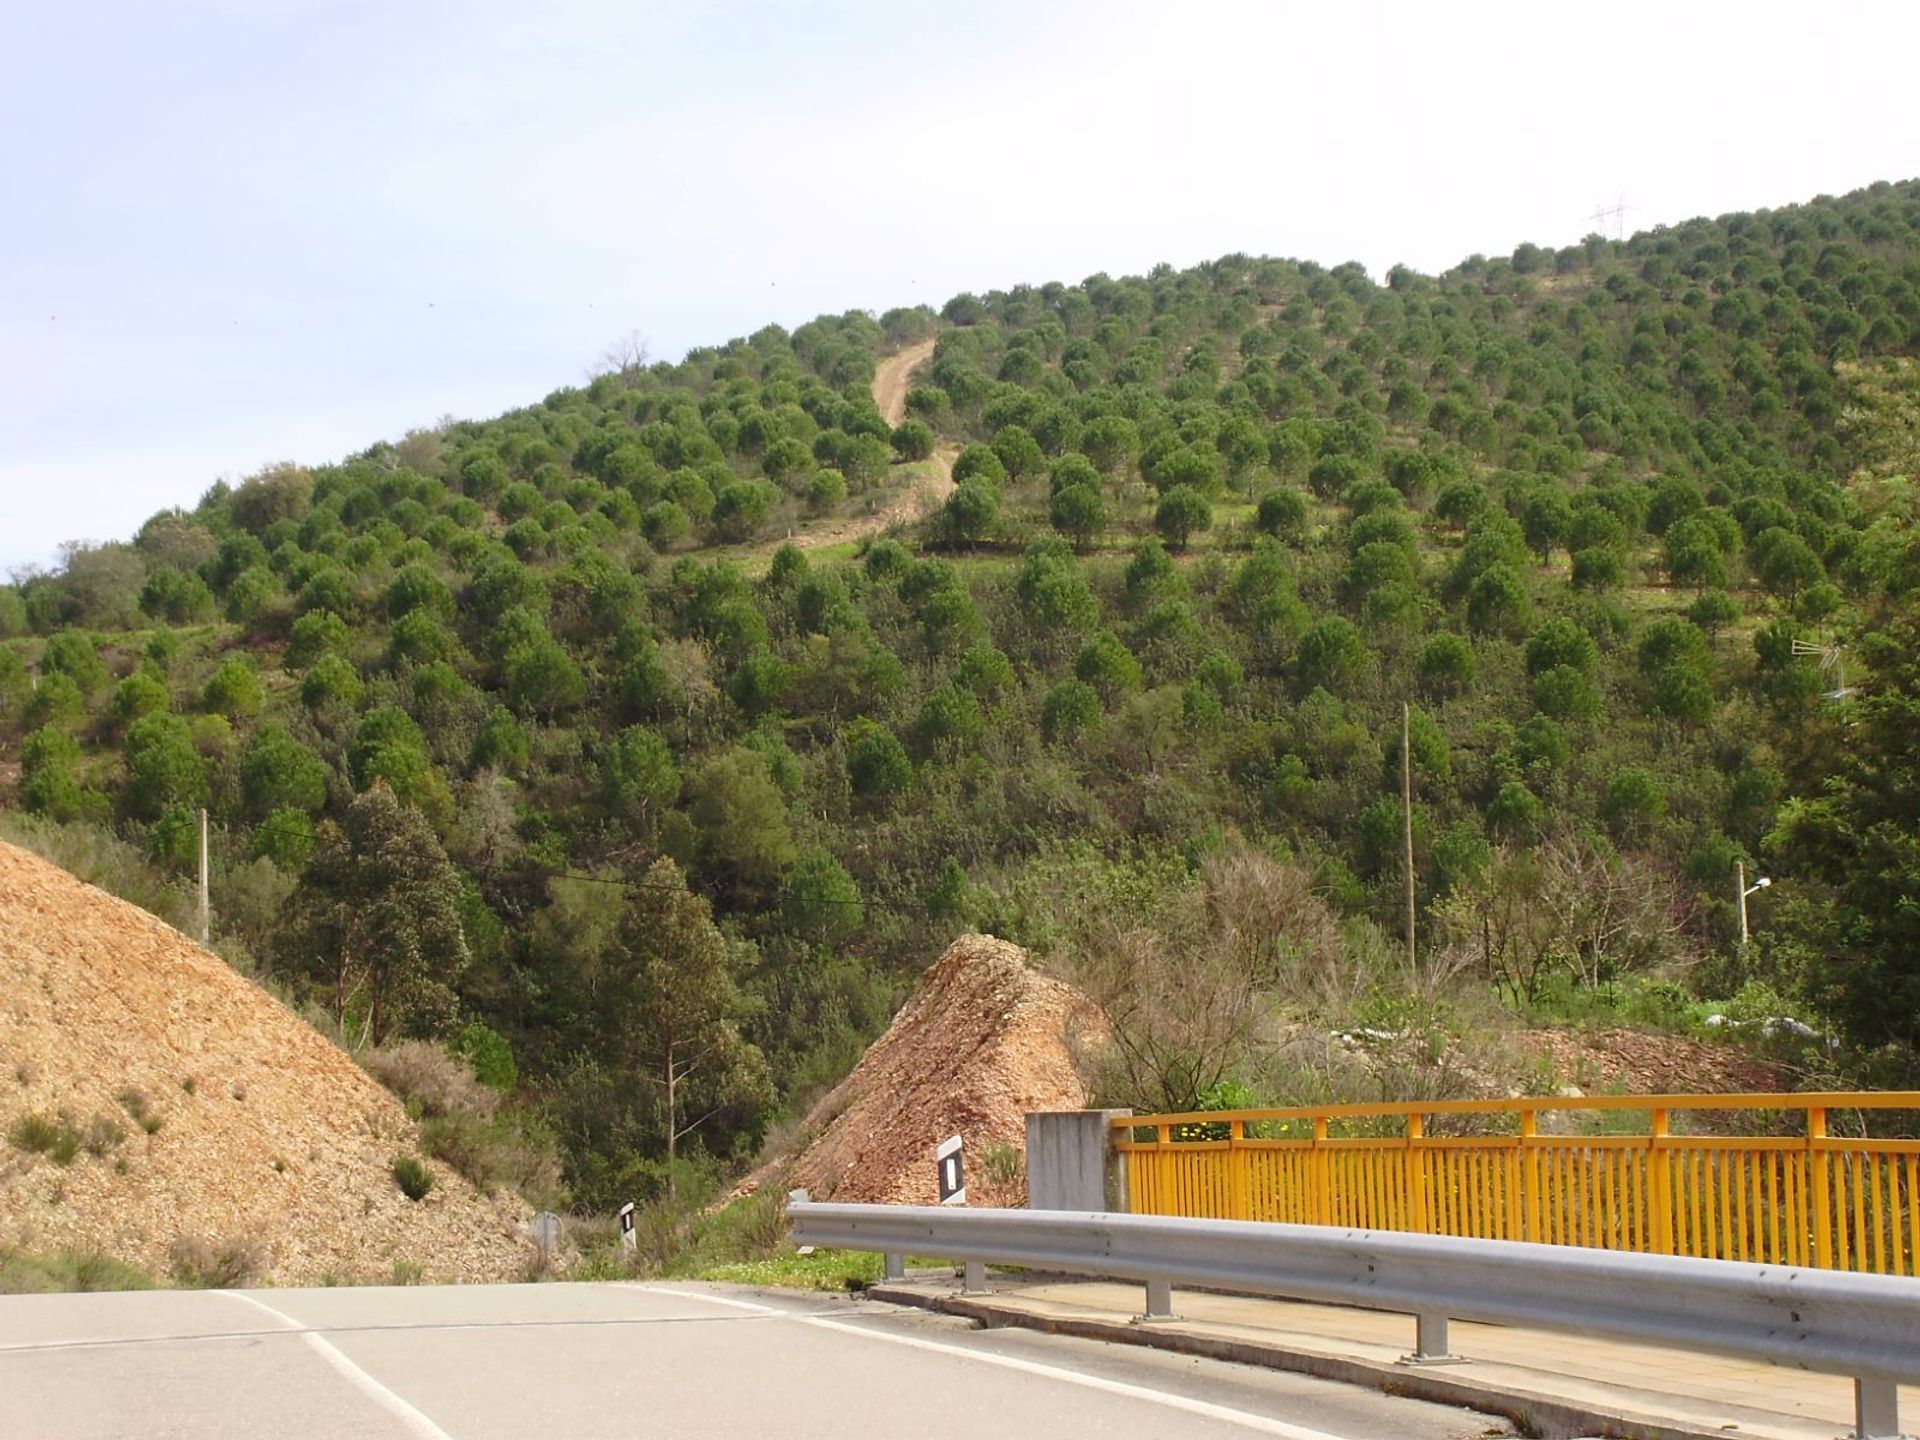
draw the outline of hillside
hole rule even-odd
[[[1914,462],[1920,443],[1920,184],[1908,182],[1549,251],[1530,245],[1435,276],[1233,254],[1209,265],[955,297],[941,309],[835,316],[608,373],[492,420],[448,422],[327,467],[276,466],[0,591],[0,786],[29,824],[126,841],[167,877],[190,872],[197,804],[213,811],[217,944],[356,1025],[499,1041],[567,1148],[576,1195],[599,1204],[663,1186],[667,1151],[731,1163],[842,1078],[930,955],[969,928],[1002,934],[1089,989],[1124,1030],[1192,1011],[1193,1034],[1147,1036],[1110,1100],[1290,1099],[1324,1084],[1258,1044],[1281,1019],[1449,1040],[1492,1033],[1485,1017],[1698,1029],[1701,1001],[1804,1018],[1855,1046],[1784,1057],[1824,1075],[1896,1076],[1920,1041],[1917,894]],[[439,943],[378,1011],[338,973],[340,923],[375,844],[368,795],[392,795],[429,861],[410,893]],[[653,932],[670,921],[700,938],[700,1007],[670,1014]],[[1405,959],[1401,706],[1413,797],[1415,954]],[[1739,944],[1735,866],[1774,882],[1748,900],[1753,943]]]
[[[813,1197],[853,1203],[934,1204],[940,1200],[933,1158],[939,1143],[956,1133],[965,1140],[969,1205],[1024,1205],[1025,1116],[1033,1111],[1081,1109],[1090,1100],[1081,1074],[1087,1053],[1099,1049],[1106,1029],[1097,1007],[1070,986],[1033,972],[1019,948],[985,935],[958,938],[922,976],[916,991],[847,1077],[812,1108],[801,1123],[798,1153],[775,1158],[742,1188],[749,1192],[767,1185],[806,1188]]]
[[[418,1144],[417,1130],[395,1099],[285,1007],[164,924],[10,845],[0,844],[0,1136],[0,1247],[103,1253],[161,1276],[179,1270],[182,1243],[217,1253],[239,1246],[254,1256],[253,1278],[281,1283],[392,1279],[401,1265],[433,1279],[477,1281],[513,1278],[526,1264],[525,1211],[515,1202],[486,1200],[446,1167],[432,1164],[436,1184],[420,1202],[409,1201],[396,1186],[389,1167]],[[75,1144],[38,1153],[21,1142],[30,1116],[74,1133]]]

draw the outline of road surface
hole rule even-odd
[[[707,1437],[912,1437],[917,1440],[1018,1436],[1025,1440],[1222,1440],[1261,1434],[1296,1440],[1454,1440],[1509,1432],[1483,1416],[1286,1374],[1013,1330],[978,1331],[949,1318],[867,1302],[707,1286],[553,1285],[133,1293],[0,1297],[0,1435],[10,1440],[478,1440],[703,1440]]]

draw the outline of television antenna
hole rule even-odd
[[[1624,239],[1624,217],[1629,208],[1622,193],[1611,208],[1596,204],[1596,211],[1588,218],[1600,227],[1599,232],[1603,237],[1607,235],[1607,222],[1612,221],[1612,238],[1618,241]]]
[[[1819,657],[1819,670],[1831,683],[1833,688],[1823,692],[1822,698],[1833,700],[1846,699],[1852,692],[1852,688],[1846,684],[1844,672],[1843,647],[1839,642],[1819,643],[1795,638],[1792,642],[1792,654]]]

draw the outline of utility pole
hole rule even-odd
[[[198,883],[198,926],[200,943],[204,946],[210,942],[210,895],[209,872],[208,815],[206,808],[202,807],[198,811],[199,829]]]
[[[1402,731],[1402,782],[1406,920],[1406,948],[1409,977],[1415,973],[1416,959],[1416,901],[1413,836],[1410,731],[1410,705],[1403,700]]]

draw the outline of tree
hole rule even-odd
[[[1104,496],[1096,486],[1074,483],[1055,493],[1050,503],[1049,519],[1054,528],[1073,541],[1076,547],[1084,549],[1107,520]]]
[[[949,542],[970,547],[980,542],[993,530],[999,512],[999,497],[995,488],[981,479],[961,482],[950,495],[941,510],[940,529]]]
[[[279,810],[290,809],[312,815],[326,806],[328,781],[331,773],[325,761],[310,748],[293,737],[283,726],[263,725],[248,748],[240,764],[241,793],[248,814],[260,820]]]
[[[1069,742],[1098,725],[1101,715],[1099,694],[1091,685],[1079,680],[1067,680],[1053,687],[1044,698],[1041,719],[1043,736],[1051,743],[1061,744]]]
[[[865,800],[881,800],[910,791],[914,787],[915,774],[912,763],[899,739],[885,727],[871,720],[858,722],[850,734],[847,760],[850,785],[855,796]]]
[[[72,680],[84,698],[91,696],[105,685],[109,677],[94,642],[85,634],[76,630],[62,630],[49,640],[41,658],[40,668],[43,676],[62,675]]]
[[[1140,662],[1111,630],[1101,630],[1091,637],[1082,648],[1075,660],[1075,677],[1098,691],[1106,703],[1111,704],[1122,694],[1139,688],[1143,677]]]
[[[203,708],[210,713],[223,715],[231,721],[250,719],[259,713],[265,702],[264,689],[257,670],[246,660],[235,658],[224,662],[207,683],[202,698]]]
[[[1256,513],[1256,526],[1265,533],[1281,540],[1296,541],[1304,537],[1308,512],[1305,496],[1300,491],[1289,489],[1276,489],[1261,496]]]
[[[609,806],[641,834],[649,833],[659,812],[672,805],[681,791],[681,776],[667,744],[656,731],[639,725],[623,730],[609,748],[602,765],[602,779]]]
[[[817,850],[800,858],[787,878],[780,905],[781,924],[791,933],[817,946],[840,946],[859,932],[865,916],[858,886],[846,869],[831,855]]]
[[[139,720],[128,731],[123,749],[127,772],[126,805],[129,813],[142,820],[156,820],[174,805],[196,805],[204,802],[207,791],[206,767],[193,742],[192,732],[184,718],[159,712]]]
[[[1208,529],[1212,522],[1212,511],[1209,503],[1199,491],[1188,485],[1175,485],[1164,493],[1155,511],[1154,522],[1156,529],[1169,545],[1184,549],[1193,534]]]
[[[762,1108],[771,1098],[771,1085],[763,1055],[741,1036],[737,1022],[741,999],[727,942],[713,923],[710,902],[688,889],[683,874],[671,859],[660,859],[635,882],[614,945],[604,1022],[606,1045],[629,1072],[660,1086],[669,1196],[675,1193],[679,1145],[726,1109]]]
[[[322,825],[319,846],[293,897],[294,922],[286,936],[287,959],[324,978],[331,988],[335,1018],[345,1027],[350,1013],[364,1014],[363,1040],[378,1046],[394,1034],[433,1035],[450,1026],[458,1010],[453,988],[471,960],[460,921],[461,883],[430,825],[417,808],[400,800],[384,783],[377,782],[350,804],[341,824]]]
[[[1475,632],[1512,635],[1523,629],[1530,620],[1533,612],[1532,602],[1524,581],[1518,573],[1505,564],[1496,564],[1483,572],[1473,581],[1468,600],[1468,620]]]
[[[926,422],[916,417],[907,417],[892,433],[891,441],[895,455],[901,460],[908,462],[924,460],[932,455],[936,440],[935,432]]]
[[[689,812],[700,834],[702,864],[718,879],[738,891],[762,892],[771,888],[799,856],[789,826],[785,800],[770,776],[766,760],[753,750],[737,746],[705,765],[693,782]]]
[[[1464,692],[1476,678],[1478,666],[1471,642],[1454,632],[1441,632],[1428,641],[1421,654],[1418,671],[1423,685],[1430,693],[1440,696],[1456,695]]]

